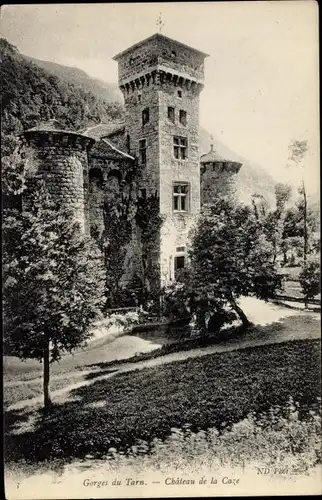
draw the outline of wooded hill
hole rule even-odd
[[[9,43],[4,38],[0,42],[1,64],[1,85],[2,89],[1,104],[1,111],[2,125],[1,129],[2,143],[2,151],[4,155],[10,147],[9,137],[34,126],[41,121],[45,121],[54,118],[65,125],[67,129],[76,130],[98,123],[119,120],[122,116],[122,105],[118,102],[110,102],[79,86],[72,83],[66,79],[59,78],[36,65],[33,61],[19,53],[18,49]]]

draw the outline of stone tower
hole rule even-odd
[[[209,204],[219,195],[235,195],[235,186],[237,179],[237,175],[242,165],[241,163],[220,156],[217,151],[214,150],[214,146],[212,142],[209,152],[201,156],[200,162],[201,170],[201,205]]]
[[[65,130],[61,124],[55,120],[50,120],[24,132],[24,136],[28,144],[33,150],[33,160],[36,166],[37,174],[45,180],[48,193],[51,198],[56,201],[62,206],[71,209],[83,232],[89,232],[88,213],[88,149],[94,144],[94,140],[82,134]]]
[[[155,34],[120,53],[113,58],[118,62],[119,74],[119,86],[123,94],[125,102],[127,135],[130,154],[138,159],[138,165],[142,171],[139,187],[142,196],[157,195],[161,214],[164,220],[156,247],[157,259],[160,265],[160,281],[164,284],[174,279],[176,270],[184,266],[187,257],[188,233],[200,208],[199,118],[199,96],[204,84],[204,61],[206,54],[160,34]]]

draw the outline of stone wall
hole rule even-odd
[[[160,180],[159,173],[159,98],[157,89],[153,84],[140,89],[135,88],[129,92],[124,91],[126,126],[126,132],[129,136],[130,154],[139,160],[139,142],[142,138],[146,140],[146,163],[145,167],[139,164],[140,175],[139,184],[141,189],[146,189],[147,194],[158,192]],[[142,118],[142,113],[145,108],[149,108],[149,122],[143,125]]]
[[[162,85],[162,90],[159,94],[160,111],[160,211],[165,217],[165,221],[161,230],[161,274],[163,281],[174,279],[174,259],[177,253],[177,248],[185,247],[186,256],[189,242],[189,233],[195,221],[200,208],[200,179],[199,156],[199,87],[187,89],[182,89],[182,97],[178,97],[178,87],[166,83]],[[188,211],[180,213],[173,211],[173,187],[176,182],[188,183],[189,188],[188,203]],[[183,160],[174,159],[173,136],[179,136],[187,138],[187,158]],[[179,110],[187,111],[187,122],[186,126],[179,123]],[[169,120],[167,114],[168,106],[174,107],[175,111],[174,123]]]
[[[84,232],[88,230],[88,218],[87,214],[88,198],[88,148],[93,142],[91,139],[74,133],[55,131],[31,131],[25,133],[28,144],[33,148],[35,161],[37,164],[37,174],[46,181],[46,188],[50,196],[61,206],[71,209]]]
[[[130,194],[135,200],[137,195],[136,181],[134,173],[135,169],[135,165],[133,161],[115,153],[104,141],[100,141],[93,147],[89,156],[89,213],[91,232],[93,236],[98,237],[102,236],[103,231],[108,229],[108,217],[105,216],[104,211],[107,204],[117,205],[123,197],[125,204]],[[133,275],[137,269],[137,263],[136,254],[138,251],[134,231],[129,243],[125,244],[126,250],[126,255],[124,263],[124,275],[120,284],[125,284],[132,280]],[[122,146],[120,134],[115,135],[119,140],[118,146]],[[129,215],[134,218],[135,211]]]
[[[133,182],[133,162],[119,154],[119,155],[103,141],[98,141],[91,150],[89,156],[89,215],[91,228],[101,234],[104,228],[104,203],[108,200],[112,200],[119,195],[121,188],[126,191]]]
[[[217,162],[201,166],[201,205],[211,203],[219,194],[224,196],[228,194],[232,196],[236,196],[236,184],[238,181],[238,174],[241,164],[232,162]]]
[[[119,58],[116,55],[119,65],[119,81],[120,85],[137,78],[154,69],[161,66],[172,71],[189,76],[202,82],[204,75],[204,59],[205,55],[180,43],[162,36],[163,35],[156,35],[142,44],[133,47]]]

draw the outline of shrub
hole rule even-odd
[[[320,266],[318,260],[312,260],[308,261],[301,271],[299,275],[299,280],[303,293],[307,300],[314,298],[320,291]]]

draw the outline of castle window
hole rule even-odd
[[[175,108],[169,106],[168,109],[168,119],[172,122],[174,123],[175,121]]]
[[[139,164],[143,166],[146,165],[146,139],[143,139],[139,140]]]
[[[126,141],[128,153],[130,153],[131,147],[131,143],[130,136],[127,132],[126,139]]]
[[[148,123],[149,123],[149,108],[145,108],[142,112],[142,126],[143,126]]]
[[[172,59],[176,59],[177,54],[176,53],[175,51],[172,51],[171,54]]]
[[[187,148],[188,144],[187,142],[187,138],[185,137],[174,136],[173,139],[173,147],[174,157],[177,159],[183,159],[183,160],[187,158]]]
[[[184,269],[185,267],[185,256],[183,255],[179,255],[181,256],[175,256],[174,261],[174,268],[175,278],[177,278],[179,273],[177,272],[181,269]]]
[[[140,94],[138,94],[137,99],[140,104],[141,100],[142,95]]]
[[[177,92],[178,97],[181,98],[182,98],[182,92],[183,91],[179,90]]]
[[[179,121],[182,125],[186,126],[187,124],[187,112],[184,110],[180,110],[179,113]]]
[[[173,210],[177,212],[187,212],[188,210],[189,194],[189,185],[186,183],[175,183],[173,186]]]

